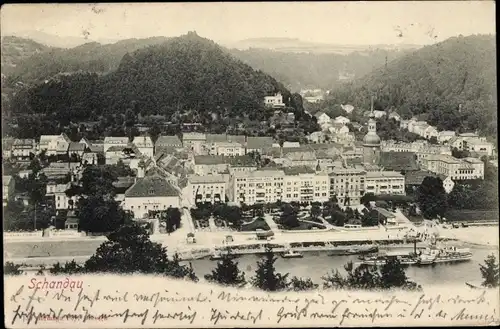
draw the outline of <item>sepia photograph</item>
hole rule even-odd
[[[1,7],[1,94],[3,214],[4,324],[7,328],[188,328],[466,326],[499,326],[500,311],[496,29],[494,1],[385,1],[270,2],[205,2],[37,4],[6,4]]]

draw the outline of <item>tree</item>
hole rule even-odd
[[[103,196],[114,196],[114,189],[113,182],[117,180],[116,171],[111,168],[106,166],[102,167],[94,166],[89,166],[85,168],[82,174],[81,182],[82,188],[82,192],[84,195]]]
[[[305,279],[294,276],[291,280],[290,283],[291,289],[295,291],[304,291],[317,289],[319,285],[314,283],[310,278]]]
[[[321,215],[321,209],[319,205],[314,204],[314,205],[311,206],[310,213],[311,217],[317,218],[318,217]]]
[[[179,259],[177,255],[170,259],[168,258],[166,248],[159,244],[151,241],[145,229],[134,223],[122,227],[108,236],[108,241],[102,243],[93,256],[85,262],[84,267],[85,272],[90,273],[100,273],[104,272],[119,273],[130,273],[161,274],[172,277],[179,278],[188,278],[194,281],[198,280],[191,266],[179,265]]]
[[[286,203],[283,207],[282,212],[283,210],[280,220],[282,225],[286,228],[291,228],[298,227],[300,224],[298,220],[297,214],[297,210],[292,206]]]
[[[287,278],[289,274],[282,275],[281,273],[276,272],[274,264],[277,259],[274,255],[271,248],[267,248],[262,260],[258,261],[256,270],[255,275],[252,279],[252,285],[260,289],[268,291],[278,291],[285,290],[288,286]]]
[[[21,270],[20,269],[21,265],[17,265],[11,262],[6,262],[4,266],[4,275],[20,275],[24,272]]]
[[[84,272],[85,268],[84,266],[79,264],[74,261],[76,260],[71,260],[73,261],[67,262],[62,265],[58,262],[54,264],[52,268],[48,271],[52,274],[79,274]]]
[[[381,276],[381,284],[383,288],[388,289],[393,287],[402,288],[406,287],[409,288],[413,288],[417,285],[407,279],[407,277],[403,266],[398,259],[387,259],[387,262],[381,266],[380,270]]]
[[[222,259],[217,263],[217,267],[213,270],[211,274],[204,275],[207,281],[214,282],[224,285],[236,286],[240,287],[246,285],[245,274],[239,270],[238,266],[238,262],[234,261],[231,253],[228,248],[227,253],[222,254]]]
[[[377,199],[373,192],[367,192],[369,193],[365,193],[360,199],[360,202],[368,208],[369,203],[373,201],[377,201],[375,200]]]
[[[129,214],[122,209],[114,199],[104,198],[99,195],[93,195],[86,197],[81,197],[77,202],[77,206],[76,215],[79,220],[79,230],[87,232],[95,232],[102,233],[111,232],[117,229],[131,219]]]
[[[174,231],[180,227],[181,217],[181,213],[179,209],[180,208],[176,208],[170,207],[166,210],[165,216],[166,222],[166,228],[169,233]]]
[[[433,219],[438,215],[443,217],[447,209],[447,196],[443,186],[442,178],[429,176],[425,177],[418,189],[417,194],[417,199],[421,210],[424,217],[429,219]]]
[[[499,286],[500,281],[499,280],[499,265],[494,254],[491,254],[485,259],[484,264],[480,264],[480,268],[481,274],[483,278],[482,286],[490,288],[494,288]]]

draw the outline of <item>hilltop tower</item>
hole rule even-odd
[[[376,129],[376,123],[374,114],[373,109],[373,95],[371,101],[371,110],[370,117],[368,123],[368,132],[365,136],[363,140],[363,163],[368,165],[378,165],[380,160],[381,142],[380,138],[377,134]]]

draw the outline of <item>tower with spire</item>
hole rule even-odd
[[[368,131],[363,140],[363,163],[366,165],[378,165],[380,160],[381,142],[380,138],[377,134],[376,129],[376,124],[374,112],[374,99],[372,95],[371,100],[371,109],[368,124]]]

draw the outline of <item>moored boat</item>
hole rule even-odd
[[[356,247],[350,248],[346,250],[336,250],[329,253],[329,256],[338,256],[359,255],[363,255],[377,253],[379,250],[378,246],[358,246],[360,247]]]
[[[359,264],[369,265],[376,266],[380,266],[386,264],[388,260],[395,259],[399,261],[403,265],[415,265],[418,260],[417,256],[413,253],[389,252],[375,255],[360,256],[359,259],[360,260]]]
[[[467,261],[471,260],[473,255],[469,248],[445,247],[444,248],[430,247],[423,251],[419,256],[418,265],[428,265],[440,263],[449,263]]]
[[[302,253],[291,250],[289,250],[281,254],[281,257],[284,258],[303,258],[303,254]]]

